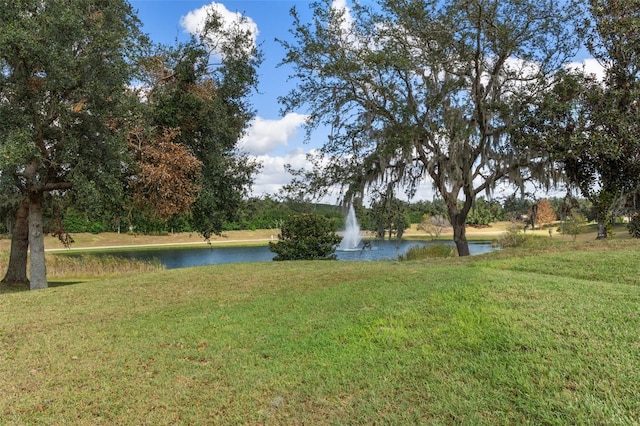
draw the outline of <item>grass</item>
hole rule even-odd
[[[426,424],[637,424],[640,420],[640,345],[637,335],[640,327],[639,242],[632,240],[508,250],[476,257],[397,262],[276,262],[245,265],[224,265],[147,273],[0,297],[0,416],[3,424]]]
[[[47,277],[50,282],[50,286],[56,286],[90,280],[110,278],[120,276],[126,276],[165,269],[159,261],[147,261],[104,255],[93,255],[86,253],[71,256],[46,253],[47,271]],[[28,290],[28,286],[19,285],[11,286],[0,285],[0,294]],[[9,257],[9,252],[1,252],[0,257],[0,271],[6,271]]]
[[[420,246],[416,245],[409,248],[405,254],[398,257],[398,260],[404,261],[411,260],[423,260],[433,258],[445,258],[455,256],[457,256],[457,249],[453,246],[441,244],[431,244],[426,246]]]
[[[144,273],[164,269],[159,261],[145,261],[105,255],[98,256],[84,253],[80,255],[74,256],[47,255],[47,276],[52,279],[67,279],[71,278],[84,279],[90,278],[92,279]]]

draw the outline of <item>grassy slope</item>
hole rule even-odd
[[[53,423],[94,424],[405,424],[409,423],[522,424],[628,424],[640,422],[640,346],[637,332],[640,327],[640,284],[637,272],[639,244],[633,242],[592,244],[579,251],[522,252],[516,257],[504,252],[476,258],[426,262],[303,262],[226,265],[154,273],[0,297],[0,419],[9,424]]]

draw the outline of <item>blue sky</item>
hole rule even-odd
[[[129,0],[143,24],[143,29],[155,42],[172,44],[177,40],[188,40],[189,31],[194,31],[194,24],[208,7],[216,7],[219,13],[230,16],[236,12],[248,17],[257,32],[256,40],[264,54],[264,61],[259,71],[259,93],[255,93],[251,100],[257,114],[241,144],[242,148],[261,162],[264,166],[255,181],[253,194],[257,196],[269,193],[276,193],[281,186],[289,182],[291,177],[284,171],[284,164],[290,164],[296,168],[306,166],[305,153],[322,145],[322,135],[317,135],[313,144],[304,144],[303,137],[304,110],[281,117],[278,97],[285,95],[295,84],[288,80],[290,69],[278,66],[286,52],[275,39],[289,39],[292,20],[289,10],[295,6],[304,22],[311,17],[308,0],[278,0],[224,1],[215,2],[204,0]],[[598,73],[602,70],[594,60],[590,60],[581,55],[579,65],[584,65],[588,71]],[[417,199],[431,199],[433,195],[430,184],[425,184]],[[333,0],[335,7],[347,7],[347,0]]]
[[[263,165],[261,173],[257,176],[253,193],[258,196],[267,193],[275,193],[284,184],[289,183],[290,177],[284,170],[284,165],[288,163],[301,168],[305,163],[305,155],[313,146],[303,143],[304,131],[302,127],[305,115],[298,113],[290,114],[284,117],[280,115],[280,106],[277,100],[279,96],[283,96],[294,86],[292,82],[288,81],[289,69],[277,66],[284,59],[285,51],[275,39],[285,39],[290,37],[289,31],[292,27],[292,19],[289,13],[290,9],[295,6],[302,16],[308,15],[310,1],[271,0],[214,2],[203,0],[129,0],[143,25],[143,31],[148,34],[154,42],[174,44],[175,40],[188,41],[190,25],[208,7],[223,7],[229,14],[238,12],[249,18],[257,29],[257,42],[264,54],[264,61],[259,71],[259,93],[254,93],[251,101],[257,113],[242,144],[243,149],[256,157]]]

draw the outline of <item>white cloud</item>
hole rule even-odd
[[[295,113],[290,113],[278,120],[273,120],[256,117],[251,123],[246,135],[239,143],[240,150],[246,152],[261,164],[262,168],[255,179],[252,192],[254,196],[260,196],[266,194],[277,194],[281,188],[291,182],[292,176],[285,169],[285,165],[289,164],[294,169],[310,169],[311,165],[307,158],[307,152],[301,147],[295,148],[282,155],[269,155],[274,149],[284,146],[288,146],[290,141],[296,136],[298,128],[308,119],[306,115]]]
[[[342,14],[340,23],[339,28],[342,33],[343,41],[353,43],[357,42],[356,38],[350,35],[353,29],[354,24],[354,20],[351,14],[351,10],[347,5],[347,0],[333,0],[331,7],[334,11]]]
[[[331,8],[335,10],[343,13],[344,23],[342,29],[350,29],[353,23],[353,19],[350,12],[350,8],[347,5],[347,0],[333,0]]]
[[[281,119],[277,120],[264,119],[260,117],[256,117],[250,124],[246,134],[241,140],[239,145],[240,149],[250,154],[257,155],[261,155],[266,154],[281,146],[287,146],[289,141],[295,137],[299,126],[303,125],[308,116],[296,113],[289,113]]]
[[[310,164],[307,159],[307,155],[302,148],[297,148],[282,156],[277,156],[261,155],[255,156],[255,159],[261,163],[263,167],[260,172],[256,177],[253,187],[253,195],[258,196],[265,194],[275,194],[285,185],[291,182],[292,176],[285,171],[285,165],[290,164],[294,169],[305,168],[310,168]]]
[[[228,31],[236,25],[241,25],[252,34],[254,46],[259,32],[257,24],[250,18],[246,16],[243,21],[243,15],[238,12],[231,12],[221,3],[212,2],[190,12],[180,19],[180,25],[190,34],[199,36],[202,32],[204,24],[210,13],[214,13],[221,17],[222,21],[225,23],[224,30]]]

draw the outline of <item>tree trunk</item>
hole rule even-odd
[[[607,237],[607,232],[605,224],[603,220],[598,220],[597,227],[598,227],[598,231],[596,239],[599,240],[608,238]]]
[[[536,204],[534,204],[531,209],[531,229],[533,230],[537,229],[534,227],[536,226],[537,218],[538,205]]]
[[[469,245],[466,236],[466,215],[458,213],[459,214],[450,214],[451,221],[453,229],[454,240],[459,256],[469,256],[470,254]]]
[[[3,284],[26,284],[29,282],[27,278],[27,253],[29,242],[29,224],[28,220],[29,210],[29,200],[25,198],[19,205],[15,215],[15,221],[12,229],[10,255],[7,271],[2,281]]]
[[[30,259],[30,289],[33,290],[47,288],[45,253],[44,248],[43,218],[42,209],[42,194],[39,193],[30,195],[29,200],[29,237]]]

